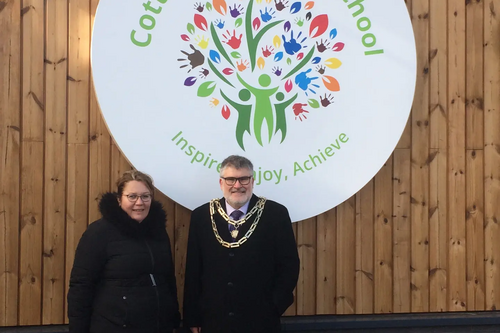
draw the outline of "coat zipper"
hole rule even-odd
[[[153,274],[151,272],[150,277],[150,278],[156,294],[157,304],[157,331],[160,332],[160,325],[159,321],[160,311],[160,306],[159,293],[158,291],[156,282]],[[154,257],[151,249],[148,242],[145,239],[145,243],[150,255],[152,266],[152,271],[154,271],[155,263]]]

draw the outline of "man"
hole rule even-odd
[[[243,157],[231,155],[222,162],[219,182],[224,198],[216,199],[194,210],[191,217],[187,254],[184,297],[184,327],[189,327],[193,333],[221,333],[238,332],[265,333],[280,332],[280,317],[293,302],[293,291],[297,282],[299,271],[299,258],[289,215],[285,207],[275,202],[252,194],[254,185],[252,162]]]

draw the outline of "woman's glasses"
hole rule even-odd
[[[130,194],[125,195],[128,199],[131,202],[136,202],[140,197],[142,201],[143,202],[147,202],[151,201],[152,197],[152,195],[148,193],[146,194],[139,195],[134,193]]]

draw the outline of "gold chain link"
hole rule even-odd
[[[226,213],[221,207],[219,199],[214,199],[210,201],[210,213],[212,226],[214,234],[219,243],[223,246],[227,248],[235,248],[239,247],[248,240],[254,231],[257,226],[263,211],[266,200],[267,199],[263,197],[259,197],[257,204],[252,208],[252,210],[241,219],[237,221],[233,221]],[[218,232],[214,217],[215,211],[214,205],[216,205],[218,213],[229,223],[237,228],[245,223],[251,216],[257,212],[257,214],[254,221],[244,236],[237,242],[227,242],[222,239]]]

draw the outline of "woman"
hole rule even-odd
[[[83,235],[77,248],[71,274],[68,301],[69,332],[104,332],[171,333],[178,325],[180,320],[175,277],[169,238],[165,230],[166,214],[159,202],[153,199],[153,186],[152,179],[144,173],[133,170],[124,173],[117,183],[117,193],[106,193],[98,205],[103,218],[90,225]]]

